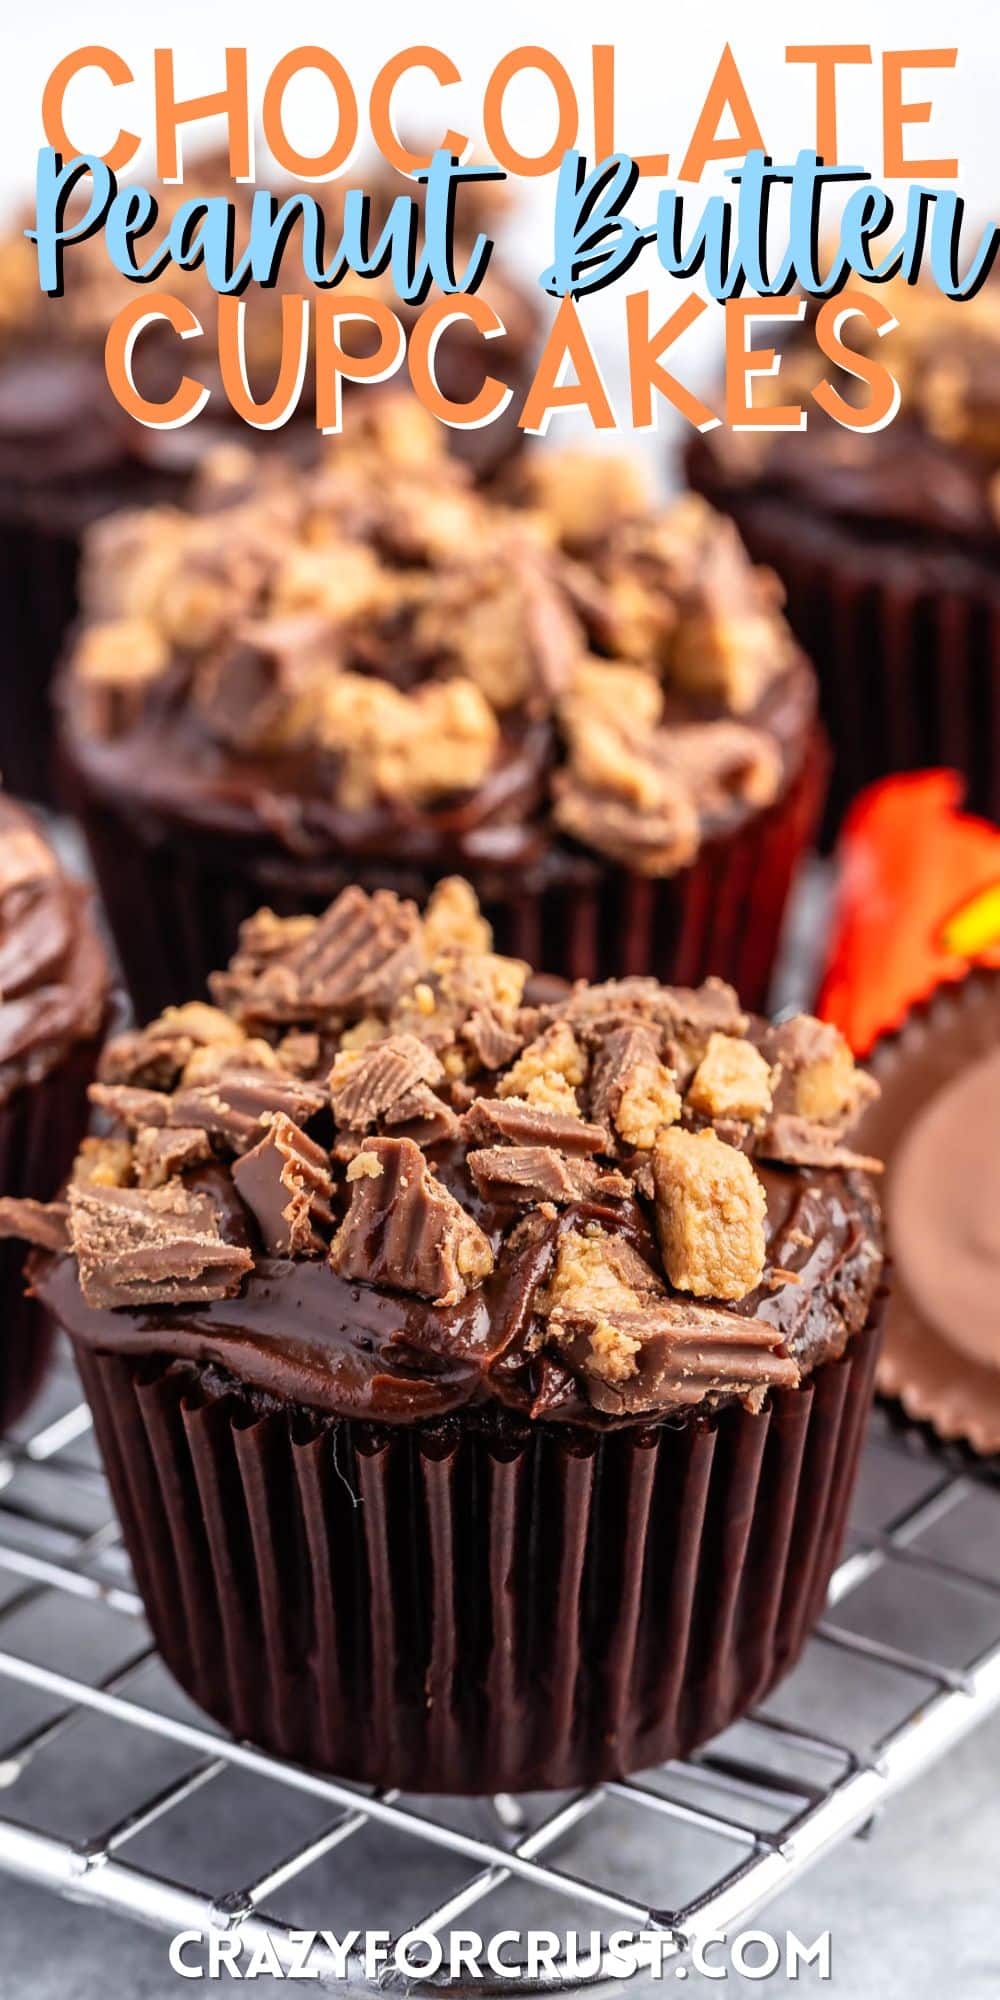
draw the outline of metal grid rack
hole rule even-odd
[[[1000,1487],[943,1463],[875,1418],[848,1550],[835,1578],[826,1616],[799,1667],[759,1711],[689,1760],[577,1794],[487,1801],[414,1800],[352,1787],[277,1761],[218,1733],[181,1695],[152,1650],[69,1363],[57,1370],[34,1425],[0,1453],[0,1870],[164,1930],[239,1930],[250,1946],[264,1926],[280,1954],[294,1929],[385,1927],[443,1933],[452,1926],[660,1931],[678,1963],[697,1939],[737,1928],[838,1842],[866,1827],[881,1805],[1000,1703]],[[529,1990],[577,1984],[564,1958]],[[350,1988],[367,1991],[360,1959],[350,1965]],[[441,1990],[431,1978],[404,1983],[414,1995]]]

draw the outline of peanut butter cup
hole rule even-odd
[[[103,1129],[85,1142],[63,1198],[49,1208],[7,1203],[1,1219],[36,1243],[31,1282],[72,1338],[140,1587],[162,1655],[195,1699],[233,1730],[284,1754],[369,1783],[465,1793],[580,1785],[680,1753],[728,1724],[794,1661],[821,1606],[843,1529],[877,1352],[880,1222],[871,1162],[851,1149],[849,1126],[874,1093],[836,1029],[802,1017],[769,1027],[717,980],[692,990],[641,978],[554,988],[494,947],[467,883],[440,884],[425,915],[391,893],[348,888],[319,918],[256,913],[208,1002],[185,1003],[109,1044],[93,1094]]]
[[[878,1042],[869,1061],[883,1093],[863,1119],[864,1142],[879,1150],[886,1160],[886,1217],[894,1270],[893,1294],[886,1315],[884,1349],[877,1382],[881,1391],[943,1442],[961,1444],[1000,1465],[1000,972],[983,967],[938,988],[929,1000],[912,1009],[901,1028]]]

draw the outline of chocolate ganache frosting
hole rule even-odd
[[[94,792],[131,810],[301,863],[349,854],[469,869],[483,861],[527,868],[554,850],[590,849],[649,876],[667,876],[691,863],[705,837],[740,824],[773,802],[803,764],[814,725],[814,682],[780,615],[774,578],[750,565],[733,527],[692,496],[665,511],[651,506],[628,463],[576,452],[530,459],[500,496],[485,497],[443,450],[440,427],[411,398],[386,398],[308,474],[229,450],[206,464],[189,511],[156,507],[106,520],[92,534],[82,576],[84,619],[60,692],[68,757]]]
[[[0,1105],[21,1085],[36,1083],[53,1069],[73,1044],[91,1039],[100,1032],[108,1004],[109,976],[106,954],[96,929],[90,891],[66,875],[29,814],[0,793]]]
[[[713,468],[703,490],[736,493],[743,488],[877,534],[938,542],[993,556],[1000,538],[1000,283],[993,277],[971,302],[951,302],[929,285],[913,289],[900,282],[878,287],[881,299],[897,315],[898,325],[883,342],[858,318],[847,337],[859,349],[877,350],[900,384],[901,408],[889,428],[871,437],[852,433],[823,415],[810,396],[825,366],[814,339],[812,307],[783,346],[780,372],[756,384],[755,401],[800,402],[808,412],[808,427],[801,433],[719,431],[692,446],[702,469]],[[842,394],[863,393],[857,384],[839,385]]]
[[[641,979],[560,988],[497,954],[469,887],[455,877],[438,886],[424,916],[391,893],[347,889],[323,916],[280,919],[265,909],[246,924],[232,965],[214,979],[213,1004],[189,1003],[110,1043],[91,1094],[108,1128],[85,1142],[64,1199],[43,1211],[14,1201],[0,1205],[0,1225],[35,1240],[34,1287],[74,1339],[103,1351],[179,1358],[261,1395],[335,1415],[403,1425],[471,1408],[525,1419],[605,1425],[708,1410],[736,1398],[756,1409],[770,1387],[794,1387],[865,1325],[881,1269],[879,1208],[865,1159],[849,1149],[845,1132],[874,1091],[836,1030],[803,1015],[773,1026],[743,1015],[733,991],[715,980],[689,991]]]

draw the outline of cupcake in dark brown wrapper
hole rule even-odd
[[[69,1169],[87,1122],[87,1088],[93,1076],[109,1009],[109,968],[95,924],[89,891],[67,876],[31,816],[0,793],[0,1223],[13,1198],[20,1216],[26,1200],[32,1207],[52,1200]],[[42,1377],[51,1344],[51,1324],[36,1302],[24,1296],[22,1245],[5,1235],[0,1242],[0,1433],[22,1415]],[[46,1229],[39,1207],[39,1228]]]
[[[785,586],[789,619],[819,675],[822,713],[835,750],[825,832],[832,837],[850,800],[868,783],[889,773],[945,763],[963,774],[970,809],[1000,820],[1000,484],[1000,285],[991,280],[974,300],[956,304],[929,288],[879,287],[900,322],[884,342],[871,339],[901,385],[902,408],[889,427],[869,437],[854,434],[824,417],[808,395],[822,371],[809,313],[783,350],[780,375],[756,384],[756,400],[801,401],[808,410],[808,428],[795,433],[715,431],[690,443],[685,461],[692,486],[735,520],[754,559],[772,565]]]
[[[180,430],[155,430],[137,423],[116,403],[106,379],[104,348],[109,325],[137,290],[114,269],[100,234],[70,245],[65,256],[65,294],[53,300],[39,290],[34,249],[19,226],[0,240],[0,653],[5,693],[0,715],[0,764],[8,789],[43,802],[53,799],[52,731],[48,695],[52,670],[77,610],[77,575],[83,536],[92,523],[122,508],[182,502],[205,456],[228,445],[247,455],[251,481],[255,462],[281,451],[306,464],[325,446],[315,422],[312,350],[298,408],[278,432],[255,431],[234,413],[226,397],[212,340],[218,303],[201,267],[170,270],[169,286],[195,313],[207,333],[198,346],[196,374],[209,390],[209,402],[196,421]],[[512,388],[511,407],[496,423],[477,429],[442,428],[442,435],[478,478],[491,479],[521,445],[516,413],[531,378],[540,337],[540,302],[493,251],[481,292],[506,329],[488,345],[489,372]],[[283,268],[275,288],[251,287],[246,306],[247,372],[254,392],[263,400],[275,386],[281,359],[282,295],[307,288],[293,261]],[[213,154],[192,165],[184,185],[154,187],[163,232],[180,205],[196,197],[229,199],[237,206],[237,245],[245,240],[255,188],[230,181],[226,158]],[[458,319],[442,336],[435,367],[443,394],[459,403],[475,398],[485,374],[483,339],[469,321]],[[179,376],[177,335],[165,324],[145,329],[133,356],[139,392],[159,401],[172,395]],[[503,214],[487,183],[462,185],[456,200],[456,266],[462,269],[478,233],[503,234]],[[397,196],[421,197],[421,187],[379,163],[356,178],[372,195],[372,231],[381,229]],[[351,287],[388,305],[409,329],[416,315],[384,278],[355,282]],[[338,240],[344,185],[338,182],[307,190],[323,203],[329,244]],[[376,386],[357,393],[347,383],[345,426],[382,391]]]
[[[895,1277],[877,1383],[882,1393],[937,1443],[965,1448],[1000,1474],[1000,989],[1000,971],[983,967],[938,987],[931,997],[913,1008],[899,1029],[882,1037],[870,1055],[870,1068],[881,1084],[881,1099],[867,1110],[862,1125],[863,1141],[877,1147],[886,1160],[886,1216]]]
[[[793,1663],[821,1606],[839,1546],[867,1411],[878,1336],[880,1229],[875,1188],[846,1131],[871,1092],[836,1030],[803,1017],[769,1028],[717,981],[692,991],[637,979],[553,990],[493,948],[467,885],[455,879],[437,890],[426,916],[394,896],[348,889],[320,919],[255,917],[208,1004],[185,1004],[109,1045],[93,1098],[108,1122],[53,1210],[7,1217],[41,1242],[32,1282],[72,1337],[139,1586],[163,1657],[189,1693],[229,1728],[277,1752],[366,1783],[471,1793],[588,1784],[685,1751],[731,1722]]]
[[[658,512],[638,493],[631,469],[608,460],[540,459],[504,501],[478,494],[441,448],[439,429],[411,402],[391,400],[309,476],[274,467],[249,497],[224,506],[229,463],[205,473],[201,511],[151,510],[105,522],[92,540],[84,574],[85,617],[60,687],[65,764],[140,1017],[200,989],[261,901],[283,914],[322,909],[347,883],[394,887],[424,904],[435,882],[457,870],[473,883],[501,947],[559,975],[593,977],[648,972],[690,983],[711,973],[730,978],[752,1004],[765,1000],[788,890],[815,816],[820,778],[813,675],[783,626],[770,580],[748,565],[732,528],[695,500]]]

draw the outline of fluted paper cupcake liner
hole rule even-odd
[[[822,837],[831,842],[851,800],[869,783],[896,772],[946,764],[965,776],[967,809],[1000,821],[1000,583],[986,562],[942,549],[926,550],[807,517],[776,501],[734,498],[711,489],[708,497],[734,516],[753,559],[776,570],[786,590],[788,619],[818,674],[822,714],[833,743],[834,762]]]
[[[69,779],[138,1019],[203,992],[210,972],[226,964],[235,947],[240,923],[264,903],[284,914],[323,910],[348,882],[393,889],[424,903],[439,876],[461,871],[470,879],[493,926],[497,950],[524,958],[539,971],[589,980],[646,972],[668,982],[695,984],[712,972],[730,981],[751,1009],[765,1006],[790,888],[818,818],[826,767],[825,749],[818,739],[809,746],[801,768],[772,806],[753,815],[744,825],[706,840],[693,864],[667,879],[638,876],[609,861],[553,843],[539,863],[522,868],[470,865],[455,857],[432,870],[398,858],[380,863],[350,858],[314,864],[273,853],[240,851],[234,842],[185,830],[95,795],[77,770]]]
[[[66,1177],[88,1119],[87,1088],[95,1070],[99,1043],[78,1043],[48,1075],[35,1085],[18,1088],[0,1108],[0,1194],[46,1201],[53,1197]],[[0,1435],[23,1415],[41,1382],[51,1352],[53,1332],[48,1316],[37,1302],[25,1296],[23,1280],[24,1244],[15,1240],[0,1241]]]
[[[103,1353],[77,1342],[77,1356],[130,1555],[158,1647],[180,1683],[203,1708],[235,1733],[282,1755],[356,1781],[426,1792],[478,1793],[569,1787],[608,1779],[688,1751],[738,1717],[792,1665],[821,1609],[842,1536],[872,1390],[879,1308],[866,1329],[797,1391],[775,1392],[757,1415],[735,1405],[716,1416],[597,1433],[487,1419],[471,1411],[432,1427],[386,1429],[261,1402],[184,1364]]]

